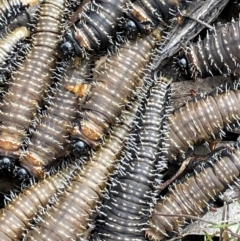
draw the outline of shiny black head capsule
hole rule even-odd
[[[31,178],[31,175],[29,173],[25,168],[22,167],[18,169],[16,173],[16,175],[18,179],[23,181],[26,180],[27,180]]]
[[[14,162],[15,164],[15,160],[13,158],[7,157],[0,157],[0,171],[1,169],[4,170],[13,170],[15,165]]]
[[[75,140],[72,142],[71,149],[71,153],[76,157],[81,157],[83,155],[87,154],[89,150],[89,148],[88,144],[81,140]]]
[[[132,39],[133,40],[137,38],[139,33],[139,30],[135,22],[131,20],[127,20],[129,21],[126,21],[123,27],[125,34],[128,39]]]

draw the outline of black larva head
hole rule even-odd
[[[186,76],[190,77],[191,75],[189,66],[189,62],[187,56],[183,53],[181,53],[179,57],[176,58],[176,62],[175,62],[178,69],[179,69],[180,73]]]
[[[0,160],[0,171],[1,169],[4,170],[12,170],[14,168],[14,164],[15,160],[13,158],[7,157],[1,157]]]
[[[63,58],[68,59],[77,55],[81,57],[82,57],[83,51],[83,49],[79,46],[74,37],[72,32],[67,32],[63,37],[63,38],[59,43],[59,50],[62,55]]]
[[[61,42],[60,40],[59,48],[61,53],[63,57],[63,58],[67,59],[73,57],[75,55],[74,48],[70,41],[66,41],[64,38]]]
[[[71,153],[76,157],[80,157],[85,154],[89,151],[89,147],[84,141],[80,140],[76,140],[72,142],[71,149]]]
[[[22,181],[27,180],[31,177],[31,176],[27,170],[24,168],[22,167],[18,169],[16,175],[18,179]]]
[[[123,26],[125,34],[128,39],[134,39],[132,40],[136,39],[139,33],[139,30],[135,22],[129,19],[129,20],[125,22],[124,26]]]
[[[179,68],[183,70],[187,69],[188,65],[187,59],[184,57],[180,57],[182,58],[178,59],[177,63]]]

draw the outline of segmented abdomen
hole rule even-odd
[[[189,101],[183,106],[175,110],[173,114],[169,118],[169,131],[167,134],[166,140],[162,145],[168,150],[166,155],[169,161],[175,160],[179,155],[184,157],[188,149],[194,149],[194,145],[218,136],[224,135],[223,128],[229,127],[229,124],[234,123],[239,124],[240,116],[238,105],[240,102],[240,91],[237,85],[230,88],[226,85],[222,90],[220,87],[212,93],[202,98],[200,98],[196,101]]]
[[[39,182],[24,190],[16,197],[4,207],[5,208],[0,209],[0,240],[9,241],[16,240],[20,240],[24,232],[31,227],[31,224],[38,213],[44,208],[46,208],[47,205],[51,200],[57,193],[63,191],[66,187],[69,180],[70,182],[71,173],[76,168],[72,167],[68,167],[54,175]]]
[[[9,34],[7,36],[0,40],[0,65],[2,69],[6,63],[7,58],[10,56],[12,51],[16,49],[18,42],[28,37],[30,34],[29,30],[24,26],[21,27],[19,27],[14,30]]]
[[[37,0],[2,0],[0,3],[0,29],[4,28],[7,25],[12,21],[19,15],[24,12],[26,8],[37,5],[39,1]]]
[[[133,26],[129,23],[132,21],[136,24],[136,26],[138,32],[148,34],[162,22],[165,22],[172,18],[176,16],[177,10],[177,9],[181,7],[183,1],[179,0],[137,0],[139,1],[135,1],[129,2],[128,6],[127,15],[130,21],[126,23],[126,28],[128,28],[128,23],[130,27],[131,26]],[[131,36],[131,31],[129,31],[129,36]]]
[[[139,109],[138,121],[137,126],[131,133],[130,140],[125,149],[124,156],[120,170],[113,181],[110,189],[100,211],[100,217],[93,240],[128,240],[135,241],[144,240],[144,230],[146,229],[151,207],[157,194],[154,190],[154,186],[157,178],[160,179],[159,172],[166,168],[166,161],[159,162],[158,168],[157,163],[159,155],[159,142],[161,134],[161,129],[164,113],[164,104],[169,86],[170,80],[161,76],[150,90],[149,98]],[[146,97],[146,93],[141,93],[142,98]]]
[[[20,64],[24,50],[26,51],[28,46],[28,45],[23,42],[30,34],[29,30],[24,26],[15,29],[8,34],[0,40],[0,78],[3,85],[5,84],[7,79],[12,74],[10,73],[16,69],[16,66]]]
[[[81,56],[82,52],[86,50],[97,50],[109,46],[109,44],[113,44],[116,34],[119,22],[124,13],[123,11],[126,4],[127,0],[100,0],[102,1],[96,0],[98,1],[92,1],[88,4],[86,6],[77,19],[74,25],[69,28],[66,32],[63,37],[63,41],[61,46],[62,52],[67,55],[76,54]],[[69,48],[70,44],[72,46]]]
[[[199,75],[203,76],[216,75],[228,75],[235,72],[237,69],[239,73],[240,57],[240,51],[239,47],[240,41],[240,21],[233,21],[225,24],[218,25],[214,31],[209,33],[204,40],[200,40],[196,43],[193,43],[185,49],[185,55],[190,72],[193,77]]]
[[[39,15],[36,26],[33,32],[31,48],[26,58],[20,67],[13,75],[10,86],[7,92],[3,97],[3,101],[0,105],[0,117],[1,121],[0,132],[0,143],[1,155],[6,156],[19,155],[19,149],[24,138],[26,138],[26,130],[29,126],[35,114],[39,104],[42,100],[45,92],[53,80],[51,78],[53,68],[55,68],[58,58],[56,48],[61,32],[61,23],[62,13],[64,6],[64,0],[53,1],[45,0],[42,4],[39,11]]]
[[[43,178],[46,171],[50,168],[52,163],[57,159],[64,156],[68,151],[69,138],[70,131],[72,128],[72,122],[77,116],[78,103],[77,98],[73,93],[66,90],[66,86],[73,86],[85,81],[89,74],[89,61],[83,60],[78,63],[78,59],[69,63],[63,78],[61,78],[57,84],[56,89],[52,92],[57,92],[50,99],[50,103],[44,115],[40,120],[29,140],[27,141],[28,147],[22,154],[20,160],[20,164],[28,170],[28,172],[36,178]]]
[[[115,128],[111,136],[103,145],[101,149],[92,156],[74,177],[66,190],[59,198],[56,204],[42,217],[42,221],[37,225],[35,229],[30,231],[27,235],[27,240],[46,240],[46,237],[53,241],[55,240],[59,241],[70,240],[89,240],[89,233],[88,228],[91,227],[92,216],[95,212],[94,209],[98,206],[107,185],[107,182],[118,161],[118,157],[129,132],[130,131],[138,104],[134,103],[130,112],[125,112],[123,116],[123,123]]]
[[[188,218],[180,217],[171,217],[160,215],[162,214],[181,215],[192,215],[197,216],[204,213],[205,209],[209,207],[209,203],[217,197],[226,189],[236,181],[239,181],[238,177],[240,176],[240,153],[239,149],[235,149],[232,153],[227,153],[227,151],[223,151],[219,156],[215,154],[209,159],[207,164],[205,167],[201,167],[199,172],[196,172],[189,177],[185,181],[175,184],[163,198],[163,199],[155,205],[150,220],[150,228],[146,232],[146,236],[151,240],[157,241],[162,240],[172,235],[174,231],[176,232],[185,222],[190,220]]]
[[[93,78],[97,83],[91,87],[90,92],[86,97],[85,101],[81,107],[80,112],[80,121],[78,126],[76,126],[72,134],[72,138],[82,140],[90,146],[95,149],[98,147],[102,139],[103,135],[109,132],[110,127],[114,126],[118,117],[119,117],[126,104],[130,99],[137,88],[142,85],[141,79],[143,75],[143,71],[146,69],[151,57],[151,53],[156,41],[153,36],[149,35],[144,38],[145,39],[140,38],[135,41],[128,42],[120,47],[118,52],[106,58],[106,60],[100,61],[100,65],[96,67],[93,74]]]

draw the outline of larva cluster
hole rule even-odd
[[[93,71],[93,79],[96,83],[91,87],[90,92],[86,97],[84,102],[80,109],[80,119],[79,124],[74,127],[72,134],[72,138],[76,141],[76,146],[83,146],[78,142],[84,142],[95,150],[99,145],[103,137],[116,122],[125,106],[133,95],[133,92],[142,85],[141,79],[143,75],[143,71],[146,69],[151,57],[151,54],[156,42],[156,38],[151,35],[141,38],[134,41],[128,42],[120,46],[118,52],[102,60]]]
[[[188,219],[184,217],[165,216],[162,214],[181,215],[191,215],[198,216],[204,213],[209,206],[209,203],[222,193],[224,190],[237,181],[239,181],[240,171],[240,153],[239,149],[235,149],[232,153],[225,151],[215,154],[208,160],[208,164],[204,167],[201,167],[200,171],[193,174],[184,181],[173,185],[173,186],[162,200],[155,204],[152,215],[149,221],[150,225],[149,229],[146,231],[146,235],[150,240],[159,241],[169,237],[181,227]]]
[[[41,210],[47,206],[51,199],[55,196],[57,192],[63,191],[66,186],[68,181],[70,181],[71,173],[74,169],[74,167],[69,167],[64,170],[33,185],[23,191],[5,206],[4,208],[0,209],[0,239],[5,241],[20,240],[25,231],[31,227],[33,220],[39,212]]]
[[[161,136],[161,130],[164,113],[164,104],[169,87],[170,80],[164,77],[160,77],[151,89],[147,100],[139,109],[139,115],[136,127],[132,131],[127,145],[119,172],[115,177],[100,210],[100,216],[93,240],[103,240],[107,241],[114,240],[144,240],[144,231],[147,227],[147,223],[150,213],[151,207],[157,194],[154,190],[156,179],[160,179],[159,172],[163,171],[166,167],[166,161],[158,162],[159,152],[159,144]]]
[[[138,103],[133,103],[133,106],[129,112],[125,112],[123,116],[123,123],[115,128],[108,140],[103,145],[86,163],[72,180],[67,189],[60,195],[58,200],[54,206],[42,217],[42,221],[38,223],[37,227],[30,231],[27,235],[26,240],[46,240],[46,236],[50,240],[54,241],[55,240],[88,240],[89,236],[89,224],[102,197],[107,184],[108,179],[115,168],[118,161],[118,157],[129,132],[131,129]]]
[[[4,96],[0,106],[0,117],[1,121],[0,130],[0,153],[3,158],[7,156],[10,160],[19,156],[23,140],[26,138],[26,131],[28,128],[35,115],[39,105],[42,100],[45,93],[52,81],[51,75],[52,69],[56,67],[58,56],[56,49],[58,41],[62,31],[61,26],[62,14],[64,7],[64,0],[60,0],[53,2],[49,0],[45,0],[41,5],[39,9],[39,14],[36,26],[33,32],[32,37],[31,49],[28,53],[26,58],[16,72],[14,73],[8,90]]]
[[[71,92],[66,90],[66,87],[74,86],[83,82],[85,82],[89,74],[90,68],[89,61],[85,60],[80,61],[77,59],[74,61],[70,61],[67,67],[64,77],[60,79],[54,92],[49,105],[43,116],[40,120],[31,136],[27,141],[27,149],[22,152],[20,159],[20,163],[22,167],[26,168],[29,173],[36,178],[43,178],[46,171],[51,167],[52,167],[54,162],[61,157],[65,156],[68,151],[67,147],[70,144],[69,135],[72,128],[72,123],[77,116],[78,102],[77,97]]]

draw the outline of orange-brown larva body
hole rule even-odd
[[[120,115],[125,106],[129,101],[137,87],[142,85],[141,81],[140,81],[146,68],[150,60],[151,54],[156,42],[155,38],[151,35],[144,38],[140,38],[135,41],[128,42],[120,46],[118,52],[108,57],[98,66],[97,66],[93,72],[93,80],[97,83],[92,86],[80,110],[80,118],[79,125],[74,128],[72,135],[73,138],[82,140],[95,150],[98,147],[103,137],[116,122],[117,119]]]

